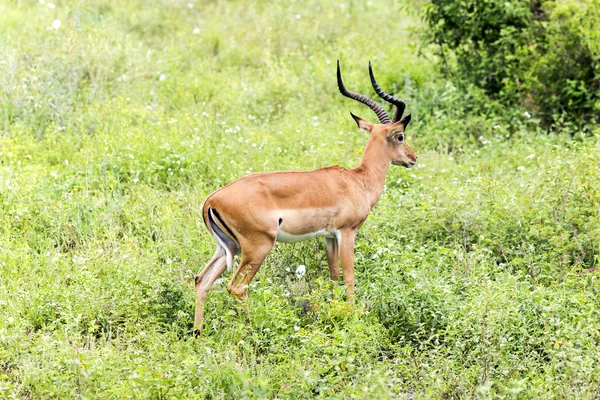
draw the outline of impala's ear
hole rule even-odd
[[[372,123],[357,116],[352,113],[351,114],[351,115],[357,124],[360,129],[365,131],[370,132],[373,127]]]
[[[411,114],[408,114],[407,116],[402,119],[399,123],[402,124],[404,130],[405,130],[411,120]]]
[[[411,119],[411,115],[408,115],[400,121],[394,123],[389,127],[387,136],[390,137],[390,138],[399,133],[403,133],[406,129],[407,126]]]

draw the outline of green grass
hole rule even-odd
[[[600,395],[600,310],[599,255],[600,146],[595,139],[536,135],[536,121],[507,120],[491,111],[473,112],[449,82],[439,79],[426,49],[420,57],[412,28],[419,27],[418,4],[387,1],[334,3],[312,2],[227,2],[139,1],[57,1],[54,9],[38,2],[13,0],[0,6],[0,398],[426,398],[430,397],[593,398]],[[318,241],[276,246],[251,285],[249,314],[217,284],[208,298],[204,337],[198,342],[191,336],[195,290],[189,279],[206,263],[215,248],[198,212],[204,199],[213,190],[249,172],[317,168],[333,164],[354,167],[368,138],[356,128],[348,111],[375,120],[370,110],[337,94],[334,60],[340,58],[347,88],[371,95],[366,67],[370,58],[382,87],[406,97],[413,119],[407,139],[420,156],[417,169],[391,168],[383,196],[359,234],[356,249],[357,304],[354,310],[340,300],[344,287],[329,283],[323,244]],[[307,266],[307,275],[299,281],[293,272],[300,263]],[[61,20],[60,29],[52,29],[52,20]]]

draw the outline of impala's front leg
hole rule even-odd
[[[339,243],[343,276],[343,280],[347,287],[346,292],[348,302],[354,302],[354,247],[356,234],[356,230],[352,229],[353,230],[346,230],[340,231],[341,243]]]
[[[325,237],[325,243],[326,253],[329,271],[330,277],[331,280],[336,282],[339,281],[340,276],[338,255],[339,251],[337,238],[329,238]]]

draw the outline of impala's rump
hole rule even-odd
[[[228,244],[233,245],[238,245],[238,241],[235,235],[229,227],[222,219],[216,209],[210,208],[209,206],[208,211],[209,222],[213,230],[217,235],[222,240]],[[227,233],[223,232],[219,226],[217,225],[215,220],[218,220],[220,224],[224,228]]]
[[[226,260],[227,268],[231,270],[233,263],[233,257],[240,252],[240,247],[235,235],[227,225],[223,221],[216,209],[208,207],[207,212],[209,230],[210,230],[218,244],[226,254]]]

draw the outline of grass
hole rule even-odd
[[[410,32],[419,26],[419,4],[386,1],[336,3],[308,2],[140,1],[120,2],[98,1],[57,1],[55,7],[32,1],[11,1],[0,6],[0,222],[0,398],[427,398],[431,397],[590,398],[600,396],[600,289],[598,270],[600,162],[595,138],[536,135],[536,119],[509,120],[491,111],[473,112],[452,85],[435,75],[434,62]],[[414,122],[407,139],[420,156],[417,169],[391,168],[383,196],[359,234],[356,249],[357,304],[354,310],[338,299],[344,288],[329,282],[322,242],[277,246],[250,287],[250,313],[246,314],[220,283],[208,297],[205,335],[199,343],[191,335],[195,291],[190,279],[212,255],[213,243],[201,221],[200,206],[209,192],[249,172],[288,169],[310,169],[335,164],[352,167],[358,163],[367,137],[355,127],[348,111],[373,120],[371,111],[338,95],[335,80],[335,60],[340,58],[347,87],[371,95],[365,66],[370,58],[382,86],[407,98]],[[308,268],[301,280],[293,272],[300,263]]]

